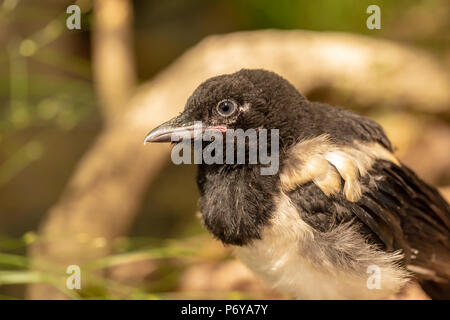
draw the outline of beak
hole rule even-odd
[[[201,139],[204,132],[208,130],[214,130],[222,132],[226,131],[226,126],[218,126],[204,127],[200,121],[185,123],[183,123],[182,118],[179,116],[168,121],[162,124],[151,131],[147,135],[144,140],[144,145],[148,142],[178,142],[182,140],[192,140]]]
[[[148,133],[144,140],[144,144],[148,142],[170,142],[174,141],[174,142],[185,139],[194,139],[195,125],[191,125],[180,127],[172,126],[167,122],[157,127]]]

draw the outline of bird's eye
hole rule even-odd
[[[220,102],[219,102],[217,106],[217,111],[220,115],[224,117],[228,117],[235,113],[237,109],[237,105],[234,101],[230,100],[224,100]]]

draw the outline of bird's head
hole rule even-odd
[[[261,70],[249,70],[243,69],[236,73],[210,78],[199,86],[187,101],[184,111],[178,116],[152,130],[145,138],[145,142],[177,142],[181,140],[195,143],[199,140],[205,142],[203,133],[209,129],[214,130],[218,135],[214,137],[214,142],[224,137],[228,140],[229,132],[256,130],[258,134],[271,132],[270,139],[266,145],[267,149],[262,148],[258,139],[258,162],[223,162],[224,157],[228,161],[228,145],[223,149],[218,148],[215,155],[219,154],[219,162],[195,162],[200,164],[197,180],[201,196],[199,204],[202,214],[204,224],[214,235],[225,243],[243,245],[255,239],[260,239],[263,226],[269,225],[282,190],[288,191],[319,176],[327,189],[334,190],[341,187],[341,173],[346,177],[357,176],[357,169],[370,162],[363,156],[361,162],[354,158],[365,154],[356,149],[359,143],[378,144],[391,151],[390,143],[380,126],[366,118],[345,110],[325,104],[310,102],[305,98],[285,79],[272,72]],[[243,154],[250,157],[255,154],[250,152],[252,145],[241,139],[238,147],[245,146]],[[270,150],[270,162],[261,161],[261,154],[268,155]],[[340,151],[325,158],[325,153],[333,150]],[[195,122],[202,122],[201,130],[196,129]],[[238,139],[232,139],[233,153]],[[277,132],[275,144],[272,138],[272,131]],[[370,151],[372,155],[378,153],[380,148]],[[356,165],[349,164],[348,157],[355,161]],[[266,174],[265,169],[277,169]],[[347,157],[345,150],[351,150]],[[334,173],[327,177],[328,172]]]
[[[261,70],[251,70],[243,69],[236,73],[218,76],[208,79],[199,86],[188,99],[184,110],[181,114],[152,130],[145,138],[145,142],[187,142],[178,144],[174,151],[179,147],[194,144],[200,140],[202,149],[205,144],[204,136],[207,130],[214,130],[218,135],[214,142],[222,138],[225,143],[218,150],[214,149],[214,156],[219,155],[219,161],[210,163],[206,161],[196,162],[194,153],[194,162],[200,164],[197,181],[201,196],[199,203],[204,225],[218,238],[228,244],[242,245],[260,237],[261,227],[267,224],[274,207],[273,195],[277,193],[279,164],[282,160],[284,150],[288,149],[286,144],[290,144],[298,139],[298,127],[306,127],[309,115],[307,100],[286,80],[272,72]],[[253,145],[249,139],[229,139],[229,134],[239,132],[258,132],[258,152],[248,152]],[[233,159],[239,159],[238,149],[244,150],[244,162],[228,161],[228,150],[233,149]],[[258,154],[256,162],[247,161],[254,154]],[[266,133],[265,139],[260,139],[262,132]],[[267,156],[263,162],[262,153]],[[201,121],[201,131],[197,126]],[[228,148],[231,141],[233,148]],[[261,148],[262,140],[266,142]]]
[[[273,197],[277,193],[279,164],[283,161],[283,152],[288,149],[288,145],[299,139],[299,133],[308,132],[299,128],[307,129],[311,122],[308,102],[289,82],[273,72],[262,70],[253,70],[243,69],[236,73],[218,76],[208,79],[198,87],[187,101],[184,111],[179,115],[155,128],[145,137],[145,142],[190,142],[179,146],[194,144],[198,140],[202,141],[201,146],[205,145],[204,134],[209,129],[216,131],[219,140],[225,138],[224,148],[217,149],[220,161],[209,163],[202,160],[198,173],[197,181],[201,196],[199,204],[204,224],[214,235],[225,243],[242,245],[260,237],[261,227],[267,224],[274,207]],[[251,153],[251,139],[228,139],[229,133],[244,132],[258,132],[258,151]],[[237,149],[245,150],[245,160],[241,162],[228,162],[228,147],[230,142],[234,145],[232,149],[235,154],[231,157],[238,159]],[[259,157],[254,163],[245,161],[257,153]],[[263,132],[266,133],[265,140],[260,138]],[[266,161],[262,161],[262,154],[266,155]],[[201,121],[201,131],[196,125]],[[261,140],[267,142],[261,148]]]
[[[287,142],[294,136],[292,123],[298,123],[302,116],[306,122],[308,116],[306,100],[289,82],[275,73],[259,69],[243,69],[236,73],[217,76],[207,80],[198,87],[187,101],[184,111],[178,116],[164,123],[153,130],[146,136],[145,142],[170,142],[174,134],[180,138],[197,138],[194,133],[194,123],[198,121],[202,122],[202,130],[214,129],[223,132],[230,129],[240,129],[244,130],[251,129],[279,129],[280,143]]]

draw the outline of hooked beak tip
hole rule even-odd
[[[194,127],[192,126],[181,127],[175,126],[169,123],[165,123],[150,131],[147,135],[144,140],[144,144],[148,143],[152,143],[169,142],[177,141],[184,138],[191,138],[193,135]]]
[[[225,126],[216,126],[204,128],[191,124],[179,127],[170,125],[166,123],[154,129],[148,133],[144,140],[144,146],[147,142],[150,143],[171,142],[175,142],[186,139],[187,140],[200,139],[203,133],[207,130],[215,130],[223,133],[227,130]]]
[[[159,142],[170,142],[171,140],[171,132],[165,132],[157,128],[154,130],[153,130],[148,134],[147,135],[144,140],[144,145],[148,143]]]

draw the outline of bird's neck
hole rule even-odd
[[[260,165],[211,165],[201,164],[199,168],[197,180],[201,195],[199,203],[203,221],[208,230],[224,243],[238,245],[243,245],[260,238],[262,229],[266,225],[268,225],[274,209],[274,197],[278,193],[279,179],[278,174],[264,176],[260,174]]]

